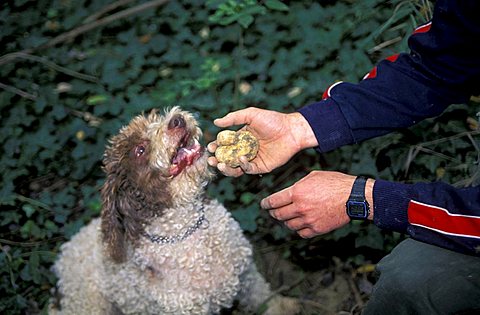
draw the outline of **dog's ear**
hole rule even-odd
[[[107,174],[107,177],[101,192],[103,204],[102,206],[101,227],[103,242],[105,244],[107,253],[112,260],[118,263],[122,262],[126,259],[127,241],[135,242],[143,231],[142,225],[145,219],[139,216],[138,210],[142,208],[142,204],[135,192],[124,175],[117,172]]]
[[[101,192],[103,205],[102,204],[101,225],[102,239],[108,256],[114,261],[118,263],[125,261],[126,251],[125,229],[123,223],[124,219],[122,215],[122,209],[126,204],[121,200],[125,198],[120,197],[120,192],[121,186],[118,184],[117,179],[112,176],[108,176],[102,188]]]

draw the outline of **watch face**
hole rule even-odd
[[[352,218],[365,219],[368,217],[368,206],[366,202],[354,201],[348,201],[347,204],[347,211],[348,215]]]

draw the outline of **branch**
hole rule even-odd
[[[90,23],[95,21],[105,14],[119,7],[127,4],[136,0],[120,0],[106,6],[95,13],[86,18],[83,22],[83,24]]]
[[[421,143],[410,147],[409,152],[407,158],[405,162],[405,176],[408,174],[410,165],[417,156],[419,152],[423,152],[434,155],[452,162],[460,162],[456,159],[448,156],[428,148],[426,146],[437,145],[443,142],[450,141],[467,136],[471,141],[476,151],[480,154],[480,149],[473,139],[473,136],[480,135],[480,130],[475,130],[473,131],[467,131],[459,133],[458,134],[443,138]]]
[[[98,20],[90,24],[85,24],[78,27],[72,30],[62,34],[54,38],[45,44],[39,46],[34,50],[40,50],[52,47],[58,44],[74,38],[84,33],[96,28],[101,27],[110,23],[117,20],[139,13],[145,10],[150,9],[164,4],[169,0],[154,0],[119,12],[108,16]]]
[[[64,67],[60,66],[44,57],[40,57],[23,52],[14,52],[16,53],[11,53],[4,56],[0,58],[0,65],[4,60],[4,59],[8,61],[12,61],[16,59],[23,59],[27,60],[41,63],[59,72],[87,81],[98,83],[98,79],[94,76],[89,75],[77,72]]]
[[[381,43],[378,45],[368,50],[368,53],[371,54],[377,51],[381,50],[386,47],[390,45],[394,44],[402,40],[402,37],[398,36],[398,37],[391,39]]]
[[[62,236],[58,237],[40,241],[24,242],[20,242],[4,239],[0,239],[0,244],[4,244],[8,245],[26,247],[34,247],[51,242],[56,242],[66,239]]]
[[[457,159],[451,157],[439,152],[435,151],[435,150],[420,146],[419,145],[418,150],[425,153],[430,154],[439,158],[455,163],[461,163],[461,161]]]
[[[104,26],[114,21],[125,18],[131,15],[137,14],[143,11],[157,7],[165,4],[169,0],[153,0],[128,9],[126,9],[98,20],[89,24],[84,24],[73,29],[67,32],[61,34],[55,37],[46,43],[41,45],[18,52],[19,53],[31,54],[36,51],[46,49],[57,45],[66,41],[71,40],[82,34],[87,32],[93,29]],[[14,53],[12,54],[5,55],[0,58],[0,66],[12,60],[10,56],[17,54],[18,53]]]
[[[33,101],[37,99],[37,96],[24,91],[15,87],[8,85],[4,84],[0,82],[0,88],[5,90],[6,91],[16,94],[24,98],[25,98],[29,99]]]

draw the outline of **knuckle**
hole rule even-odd
[[[272,212],[274,213],[273,217],[277,220],[281,220],[279,221],[283,220],[283,218],[282,213],[278,210],[273,210]]]
[[[305,216],[307,217],[304,217],[304,222],[306,226],[310,227],[314,227],[315,223],[315,219],[309,216]]]
[[[313,236],[312,233],[308,230],[305,229],[300,231],[299,230],[298,235],[301,237],[305,239],[310,238]]]

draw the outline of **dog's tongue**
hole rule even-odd
[[[184,147],[180,148],[177,153],[172,162],[172,166],[170,169],[170,175],[175,176],[182,172],[185,168],[193,164],[196,159],[201,155],[201,146],[198,144],[196,144],[191,147],[186,148]]]

